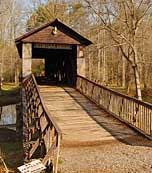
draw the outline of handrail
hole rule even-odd
[[[124,122],[149,138],[152,139],[152,104],[144,102],[132,97],[130,97],[124,94],[119,93],[108,88],[91,81],[83,77],[78,75],[77,78],[77,84],[76,86],[79,91],[87,97],[113,115],[120,120]]]
[[[89,83],[93,83],[91,84],[98,86],[100,88],[102,88],[117,95],[121,97],[123,97],[127,99],[132,100],[144,106],[146,106],[150,108],[152,108],[152,104],[136,99],[138,98],[131,97],[122,93],[120,93],[109,88],[100,84],[98,84],[82,76],[78,75],[76,76],[79,77],[89,82]]]
[[[26,103],[26,125],[28,133],[28,138],[26,139],[31,147],[29,147],[27,158],[27,159],[31,159],[34,154],[38,148],[39,146],[41,149],[41,157],[43,158],[42,162],[46,165],[50,164],[51,160],[53,160],[52,163],[54,167],[54,173],[57,173],[58,158],[59,156],[60,141],[62,136],[60,128],[59,128],[54,119],[46,107],[44,103],[43,99],[40,94],[40,92],[35,79],[34,75],[30,75],[23,79],[22,84],[25,91]],[[49,152],[50,154],[47,153]]]
[[[40,94],[39,88],[38,88],[36,80],[33,74],[32,73],[32,77],[34,81],[35,85],[36,88],[41,101],[41,103],[49,118],[58,132],[61,136],[61,131],[59,127],[56,123],[54,119],[50,114],[50,113],[44,103],[43,99]]]

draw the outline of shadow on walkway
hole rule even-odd
[[[81,94],[76,90],[72,88],[64,87],[62,87],[66,93],[78,103],[88,115],[102,127],[107,131],[116,139],[119,141],[128,145],[137,146],[143,146],[152,147],[152,142],[148,139],[144,137],[140,134],[129,127],[121,122],[105,111],[98,106],[94,103],[89,100],[84,96]]]

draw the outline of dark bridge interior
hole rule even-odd
[[[39,77],[37,77],[37,82],[40,84],[53,84],[57,85],[58,84],[62,84],[66,85],[75,86],[76,82],[77,66],[77,51],[76,46],[72,46],[71,49],[56,49],[38,48],[33,48],[33,53],[32,57],[35,58],[44,58],[45,60],[45,68],[43,74]]]

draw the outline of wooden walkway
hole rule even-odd
[[[54,118],[56,122],[59,126],[62,132],[62,138],[61,142],[62,146],[77,146],[81,145],[86,146],[98,145],[113,141],[113,140],[117,140],[125,142],[129,141],[130,138],[134,139],[134,137],[139,135],[133,130],[119,121],[114,118],[109,114],[97,106],[73,88],[68,87],[46,86],[39,86],[40,92],[41,95],[47,108],[50,113]]]
[[[32,75],[22,81],[26,97],[23,97],[23,104],[26,111],[23,115],[25,115],[24,120],[24,139],[27,139],[24,143],[24,152],[26,155],[25,159],[32,159],[38,148],[40,152],[39,156],[45,165],[49,166],[50,160],[54,167],[54,172],[57,173],[57,171],[64,173],[99,173],[140,172],[151,172],[151,164],[152,146],[152,142],[124,124],[126,123],[132,124],[132,127],[141,129],[144,134],[151,135],[151,112],[152,108],[150,104],[145,103],[121,94],[115,92],[109,89],[94,83],[82,77],[78,76],[77,85],[78,90],[80,91],[96,102],[95,104],[89,100],[79,92],[73,88],[67,87],[50,86],[44,85],[38,87],[36,81],[33,75]],[[97,105],[103,106],[108,110],[126,122],[122,123],[115,118],[110,114],[101,109]],[[32,142],[30,148],[26,148],[27,144],[29,147],[29,142]],[[26,130],[31,133],[27,135]]]

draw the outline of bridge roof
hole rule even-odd
[[[26,43],[48,43],[65,44],[69,44],[74,45],[72,44],[78,45],[82,45],[87,46],[91,44],[92,44],[92,42],[75,31],[57,19],[55,19],[55,20],[48,23],[21,36],[15,40],[15,41],[17,45],[23,42]],[[57,30],[57,34],[53,34],[53,30],[56,26]]]

